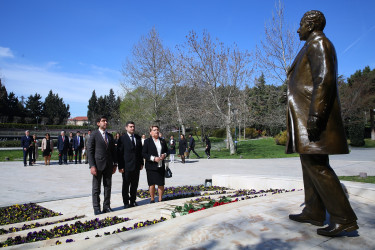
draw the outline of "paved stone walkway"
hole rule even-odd
[[[375,249],[375,222],[373,214],[375,210],[375,200],[351,195],[350,201],[359,219],[359,231],[340,238],[328,238],[317,235],[315,226],[293,222],[288,219],[288,213],[300,212],[303,199],[303,191],[270,197],[262,197],[222,206],[173,219],[150,227],[99,238],[90,235],[90,241],[77,235],[74,243],[58,245],[58,248],[93,249]],[[36,202],[43,206],[64,214],[64,216],[85,215],[87,219],[94,218],[91,205],[91,178],[87,164],[79,164],[46,166],[39,164],[25,168],[21,162],[0,162],[0,191],[0,207],[17,203]],[[170,165],[174,176],[166,181],[166,186],[194,185],[203,184],[205,179],[211,179],[214,174],[232,175],[265,176],[284,178],[302,178],[299,158],[284,158],[280,159],[239,160],[191,159],[186,164],[176,163]],[[183,204],[184,200],[170,201],[148,205],[148,199],[139,201],[141,206],[126,210],[122,209],[121,188],[122,179],[120,174],[116,173],[113,178],[112,206],[114,213],[100,216],[116,215],[130,217],[136,220],[158,218],[168,212],[174,205]],[[351,154],[330,157],[332,166],[338,175],[357,175],[361,172],[365,172],[369,175],[375,175],[375,149],[352,149]],[[53,245],[53,240],[42,242],[10,247],[14,249],[45,247]],[[142,170],[139,188],[147,189],[146,173]]]

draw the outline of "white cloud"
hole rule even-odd
[[[14,58],[14,56],[12,52],[9,48],[1,47],[0,48],[0,57],[5,57]]]
[[[49,89],[63,98],[65,104],[70,104],[70,111],[72,116],[85,115],[87,110],[88,101],[92,94],[93,89],[96,91],[97,96],[108,95],[110,89],[112,88],[117,95],[119,93],[121,88],[119,83],[120,77],[120,73],[114,77],[113,74],[86,74],[74,74],[63,72],[54,72],[53,70],[57,62],[51,62],[44,66],[38,66],[19,64],[5,64],[1,65],[1,70],[5,84],[8,92],[13,91],[18,97],[22,96],[27,97],[36,93],[40,94],[43,99],[48,95]]]

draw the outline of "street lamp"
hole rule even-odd
[[[36,130],[38,130],[38,122],[39,116],[36,116],[36,123],[37,121],[36,126]]]

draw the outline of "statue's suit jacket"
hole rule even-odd
[[[103,171],[107,168],[110,168],[112,170],[114,164],[117,164],[117,154],[115,150],[114,141],[113,136],[106,132],[108,141],[106,144],[99,130],[96,130],[91,133],[88,144],[88,159],[90,168],[94,165],[99,171]]]
[[[311,34],[303,47],[297,56],[288,72],[288,80],[287,78],[288,90],[287,119],[287,136],[286,153],[296,152],[302,154],[344,154],[348,153],[348,148],[341,115],[341,111],[337,85],[337,59],[335,49],[333,45],[323,33],[315,31]],[[310,142],[307,131],[307,122],[309,115],[317,116],[323,121],[324,127],[319,141],[314,142]]]

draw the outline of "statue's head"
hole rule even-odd
[[[323,31],[325,27],[326,23],[325,15],[321,12],[316,10],[312,10],[307,12],[306,12],[302,18],[300,23],[300,27],[297,31],[300,37],[300,40],[306,40],[313,31]]]

